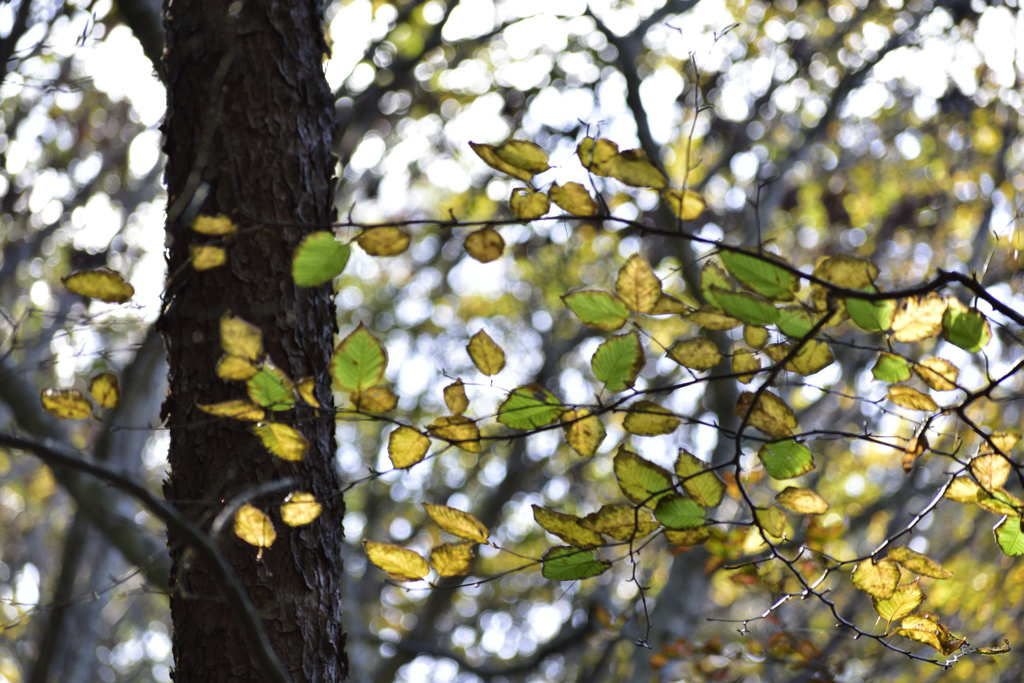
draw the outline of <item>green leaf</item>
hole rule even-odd
[[[618,541],[628,541],[642,539],[659,528],[659,524],[653,521],[649,512],[643,508],[622,504],[603,505],[598,511],[583,518],[580,523],[584,527],[609,536]]]
[[[852,298],[845,298],[846,309],[853,322],[862,329],[868,332],[887,332],[892,325],[896,309],[896,302],[892,299],[888,299],[876,301]],[[873,286],[862,289],[863,291],[873,293],[878,289]]]
[[[640,436],[657,436],[671,433],[678,428],[680,421],[670,410],[650,401],[640,401],[630,406],[622,426],[627,432]]]
[[[1024,531],[1021,527],[1021,517],[1005,516],[996,525],[993,529],[996,541],[1000,548],[1007,556],[1012,557],[1024,555]]]
[[[633,387],[636,378],[644,363],[644,354],[639,334],[636,330],[627,334],[613,337],[600,345],[592,358],[591,364],[596,378],[604,383],[606,391],[614,393]]]
[[[709,370],[717,366],[721,360],[721,356],[715,343],[709,339],[700,337],[677,341],[667,352],[669,358],[681,365],[692,370],[703,371]]]
[[[295,250],[292,262],[292,276],[297,286],[304,287],[315,287],[330,281],[342,273],[350,257],[351,249],[349,245],[338,242],[332,232],[320,231],[307,235]]]
[[[542,573],[545,578],[553,580],[578,580],[592,577],[602,574],[611,567],[611,563],[600,559],[592,551],[586,551],[570,546],[557,546],[550,549],[542,558]]]
[[[799,287],[799,279],[790,272],[774,262],[772,258],[765,255],[755,255],[738,251],[722,251],[720,255],[726,267],[740,282],[759,294],[772,300],[785,301],[793,300]]]
[[[715,295],[715,289],[730,291],[734,290],[734,284],[730,275],[714,261],[709,261],[701,268],[700,279],[700,287],[703,294],[708,303],[717,308],[721,308]]]
[[[872,370],[872,374],[877,380],[889,383],[894,383],[906,381],[911,377],[911,369],[904,358],[900,356],[882,351]]]
[[[550,391],[537,384],[529,384],[514,389],[498,409],[498,421],[503,424],[514,429],[527,430],[542,427],[555,422],[564,411],[560,402]]]
[[[335,348],[331,361],[331,373],[340,389],[351,393],[361,392],[382,382],[387,363],[387,355],[380,343],[361,323],[358,328],[350,334]]]
[[[250,399],[255,403],[274,411],[288,410],[295,404],[295,395],[294,386],[290,379],[280,370],[268,362],[252,377],[247,382],[247,388]]]
[[[597,290],[584,290],[564,295],[562,298],[565,303],[580,319],[584,324],[605,331],[613,331],[623,327],[629,316],[629,310],[622,301],[608,292]]]
[[[536,505],[532,505],[535,521],[544,529],[569,544],[578,547],[584,548],[601,546],[604,542],[600,533],[583,526],[579,517],[545,509]]]
[[[768,508],[755,508],[753,511],[754,519],[764,532],[773,537],[781,538],[785,531],[786,523],[785,513],[775,505]]]
[[[811,471],[815,468],[811,451],[803,444],[789,439],[768,443],[761,447],[758,454],[768,474],[775,479],[784,479],[796,477]]]
[[[683,449],[679,449],[675,470],[686,493],[699,505],[708,508],[717,506],[721,502],[726,487],[715,471],[708,471],[704,462]]]
[[[801,339],[809,334],[814,328],[815,323],[817,322],[808,310],[799,306],[788,306],[778,309],[778,317],[774,323],[785,336],[797,339]]]
[[[955,299],[951,299],[942,319],[943,336],[950,342],[957,346],[970,352],[980,351],[991,339],[992,335],[988,320],[976,309],[968,308]]]
[[[692,500],[687,499],[677,494],[673,494],[660,499],[654,511],[655,518],[663,525],[669,529],[680,530],[694,529],[703,526],[705,522],[705,509]]]
[[[761,327],[775,323],[778,317],[778,310],[773,303],[762,297],[746,292],[735,292],[717,289],[714,292],[717,301],[727,315],[748,324]]]
[[[641,457],[623,446],[620,446],[613,460],[613,466],[620,488],[625,496],[634,503],[646,505],[653,508],[659,500],[672,492],[672,475],[665,469]]]

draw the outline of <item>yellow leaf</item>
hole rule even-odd
[[[870,560],[861,561],[855,566],[852,577],[854,586],[877,599],[887,599],[893,596],[901,574],[899,568],[892,559],[883,558],[874,563]]]
[[[766,328],[752,325],[745,325],[743,330],[744,340],[752,349],[760,349],[764,347],[767,342],[769,335]]]
[[[385,226],[366,229],[357,239],[357,243],[368,255],[380,257],[394,256],[403,253],[408,247],[410,243],[410,235],[397,227]]]
[[[390,433],[388,444],[388,453],[393,465],[397,469],[406,469],[422,461],[430,446],[430,442],[428,438],[418,431],[410,427],[403,425]]]
[[[989,438],[998,451],[1004,454],[1008,454],[1022,437],[1021,432],[1000,432],[991,434]],[[986,450],[985,446],[982,446],[982,451]]]
[[[367,389],[361,392],[355,392],[350,395],[350,399],[356,410],[374,413],[385,413],[397,408],[398,398],[387,386],[375,386]]]
[[[587,137],[577,147],[576,153],[584,167],[595,175],[607,177],[611,175],[614,161],[618,154],[618,145],[606,139],[595,139]]]
[[[445,577],[464,576],[471,571],[473,555],[472,542],[463,542],[461,543],[449,543],[438,545],[431,550],[430,563],[440,576]]]
[[[276,539],[276,533],[272,522],[268,516],[258,509],[251,505],[245,504],[235,514],[233,527],[236,535],[242,540],[251,545],[261,548],[270,547]]]
[[[760,360],[750,351],[744,349],[740,349],[733,355],[732,362],[732,368],[733,372],[739,374],[738,380],[742,383],[749,383],[754,379],[756,371],[760,370],[761,366]]]
[[[216,366],[216,373],[218,377],[227,381],[247,381],[258,373],[259,369],[252,361],[245,357],[228,354],[224,354],[219,360]]]
[[[646,187],[660,189],[667,187],[667,180],[663,173],[651,162],[644,151],[636,148],[622,152],[612,159],[610,175],[626,185],[637,187]]]
[[[623,423],[623,427],[627,432],[640,436],[657,436],[671,433],[678,428],[680,421],[670,410],[650,401],[640,401],[631,405]]]
[[[103,408],[112,409],[117,407],[121,394],[121,390],[117,377],[110,373],[101,373],[92,378],[89,391],[93,399]]]
[[[260,439],[264,446],[273,454],[286,461],[301,461],[310,443],[296,430],[290,426],[279,423],[270,422],[255,425],[252,430]]]
[[[227,253],[225,249],[221,247],[212,245],[190,245],[189,250],[190,250],[191,262],[193,269],[197,271],[206,271],[220,266],[226,263],[227,259]]]
[[[370,562],[388,574],[392,579],[403,582],[416,581],[424,578],[429,574],[430,568],[426,561],[418,553],[390,543],[377,543],[372,541],[364,540],[363,542],[365,551]]]
[[[705,209],[705,202],[699,193],[688,189],[683,191],[668,189],[663,191],[663,196],[673,213],[679,218],[683,220],[693,220],[699,217]]]
[[[794,487],[788,487],[776,495],[776,500],[785,507],[800,514],[808,514],[821,515],[828,511],[829,507],[828,502],[818,494],[812,490]]]
[[[741,321],[727,315],[721,310],[709,305],[703,305],[698,309],[689,313],[685,316],[687,320],[703,328],[711,330],[722,331],[732,329],[741,325]]]
[[[465,412],[469,405],[462,380],[460,379],[444,388],[443,393],[445,402],[450,411],[454,414],[461,414]]]
[[[619,297],[631,310],[643,313],[649,313],[654,310],[662,294],[662,284],[660,280],[654,273],[649,263],[638,254],[634,254],[619,271],[616,282],[616,290]]]
[[[311,493],[297,492],[292,492],[286,499],[280,510],[281,517],[285,524],[294,527],[308,524],[315,520],[321,513],[322,507]]]
[[[499,171],[523,181],[529,181],[535,174],[529,171],[515,166],[501,159],[496,152],[496,148],[492,145],[470,142],[469,145],[480,158],[491,167]]]
[[[79,390],[71,389],[60,390],[48,388],[41,391],[41,400],[43,408],[52,415],[61,419],[70,419],[75,420],[84,419],[90,416],[92,411],[92,406],[88,399]]]
[[[593,457],[606,437],[606,430],[600,419],[596,416],[591,415],[591,411],[585,408],[580,408],[575,410],[567,410],[562,414],[561,419],[567,442],[571,448],[583,457]]]
[[[1002,454],[988,454],[973,458],[970,463],[971,471],[981,487],[990,492],[1000,488],[1004,485],[1012,469],[1011,464]]]
[[[295,386],[302,400],[308,405],[315,407],[321,407],[314,394],[316,383],[315,378],[311,377],[301,379]]]
[[[788,437],[796,433],[798,427],[796,419],[791,409],[781,398],[769,391],[763,391],[755,405],[754,398],[755,394],[751,392],[743,392],[740,397],[735,408],[735,414],[742,418],[749,412],[749,424],[775,439]]]
[[[471,339],[467,346],[467,350],[475,366],[485,375],[492,376],[500,372],[505,365],[505,352],[489,336],[484,330],[480,330]]]
[[[505,242],[499,233],[492,229],[486,227],[469,234],[464,242],[464,248],[471,257],[482,263],[487,263],[498,259],[503,253]]]
[[[557,206],[574,215],[583,217],[596,215],[599,209],[598,205],[591,197],[588,191],[580,183],[570,182],[563,186],[553,183],[549,191],[549,197]]]
[[[195,403],[196,407],[206,413],[220,417],[225,417],[238,420],[257,422],[264,419],[265,413],[261,407],[243,399],[235,399],[213,404],[205,404]]]
[[[925,359],[914,365],[914,370],[925,383],[931,388],[938,391],[950,391],[955,389],[959,371],[957,367],[947,360],[935,357]]]
[[[428,515],[443,531],[464,539],[478,543],[487,543],[489,536],[489,530],[473,514],[447,506],[422,503]]]
[[[479,431],[475,421],[460,415],[437,417],[432,424],[428,426],[427,430],[433,437],[447,441],[470,453],[479,453],[483,450],[479,438]]]
[[[134,294],[134,288],[123,279],[122,275],[103,269],[77,272],[62,279],[66,288],[73,293],[110,303],[123,303],[129,300]]]
[[[197,232],[205,235],[220,236],[230,235],[237,232],[237,228],[233,223],[230,218],[222,214],[216,216],[202,215],[197,216],[192,225],[192,229]]]
[[[947,305],[946,299],[935,292],[929,292],[925,297],[914,296],[901,300],[898,305],[892,323],[892,328],[895,340],[901,342],[915,342],[937,336],[942,332],[942,321]]]
[[[262,336],[259,328],[248,322],[227,312],[220,318],[221,347],[227,354],[237,356],[253,361],[257,361],[263,356]]]
[[[549,169],[547,155],[539,145],[529,141],[513,139],[505,142],[498,146],[494,150],[496,156],[503,161],[512,166],[534,174],[541,173]]]
[[[939,407],[931,397],[912,388],[900,385],[895,385],[890,387],[887,397],[891,401],[897,405],[907,409],[928,412],[933,412],[939,410]]]
[[[699,371],[709,370],[717,366],[721,360],[721,356],[715,343],[709,339],[701,337],[677,341],[667,352],[668,357],[682,366]]]
[[[647,314],[653,316],[664,315],[687,314],[694,309],[673,296],[663,292],[653,310]]]
[[[521,220],[530,220],[542,217],[547,213],[550,207],[550,201],[547,195],[541,192],[535,192],[525,188],[514,188],[510,198],[510,207],[514,215]]]
[[[985,498],[987,494],[978,484],[968,477],[958,477],[953,480],[945,491],[944,496],[957,502],[966,503],[975,503]]]

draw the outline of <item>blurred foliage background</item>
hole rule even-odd
[[[844,253],[873,259],[886,290],[913,285],[943,269],[974,272],[999,299],[1020,309],[1024,143],[1021,137],[1024,20],[1016,1],[506,0],[338,0],[325,4],[326,76],[337,94],[338,215],[355,221],[507,218],[512,181],[490,170],[466,144],[520,138],[541,144],[555,167],[539,180],[590,182],[572,152],[588,133],[645,150],[671,177],[703,193],[710,209],[686,228],[704,238],[766,248],[809,272],[823,256]],[[654,542],[637,556],[651,627],[627,561],[595,580],[560,584],[543,580],[536,568],[457,588],[397,587],[365,562],[360,540],[390,541],[425,552],[441,538],[420,503],[445,504],[475,513],[501,546],[537,558],[552,542],[533,522],[532,504],[583,515],[619,498],[610,455],[624,437],[645,457],[670,467],[679,446],[718,463],[734,445],[717,432],[735,424],[736,381],[699,383],[665,402],[694,420],[666,438],[628,438],[614,421],[600,454],[583,461],[553,432],[496,443],[477,455],[451,449],[412,470],[375,477],[346,493],[348,647],[353,681],[714,681],[1021,680],[1024,664],[1016,650],[1000,658],[965,658],[950,671],[902,658],[868,639],[855,642],[815,600],[788,604],[765,619],[730,624],[705,620],[755,618],[792,584],[771,564],[728,571],[725,558],[756,551],[738,530],[715,547],[676,551]],[[6,430],[64,441],[160,487],[166,443],[158,427],[163,368],[148,328],[159,310],[164,271],[159,6],[150,0],[9,0],[0,5],[0,241],[0,421]],[[336,290],[342,335],[362,322],[382,338],[402,418],[421,423],[443,410],[442,386],[463,377],[475,419],[515,385],[538,382],[569,403],[592,403],[596,389],[588,363],[603,336],[580,326],[558,297],[580,287],[610,289],[624,258],[641,251],[673,295],[698,302],[697,274],[710,247],[614,225],[548,221],[499,229],[509,248],[498,262],[478,264],[461,247],[468,229],[442,225],[416,228],[409,252],[378,260],[357,251]],[[130,502],[20,455],[0,453],[0,676],[9,681],[170,681],[162,529]],[[946,501],[917,525],[909,545],[956,573],[952,581],[923,580],[930,610],[975,646],[1019,642],[1024,615],[1024,564],[998,552],[989,529],[996,519],[983,510]],[[907,476],[896,449],[840,438],[819,441],[813,483],[833,507],[811,530],[832,557],[864,555],[927,505],[949,464],[945,458],[925,459]],[[909,436],[915,425],[877,403],[885,388],[870,372],[877,350],[837,333],[834,365],[811,377],[788,376],[786,387],[804,428]],[[77,386],[104,369],[120,373],[129,401],[99,421],[55,425],[37,406],[40,386]],[[958,364],[962,383],[975,386],[1019,360],[1020,330],[996,324],[996,338],[980,357],[933,339],[922,349]],[[390,469],[380,422],[340,422],[338,464],[347,481]],[[133,306],[87,303],[62,289],[61,276],[101,265],[125,274],[137,290]],[[613,214],[651,226],[675,224],[659,212],[656,193],[605,180],[599,185]],[[993,431],[1020,428],[1021,380],[1014,377],[973,419]],[[492,382],[474,370],[464,346],[482,328],[507,351],[507,369]],[[837,580],[833,596],[845,616],[869,630],[874,616],[866,596]],[[523,562],[483,546],[472,576],[486,580]],[[696,328],[676,316],[649,320],[648,333],[664,346]],[[681,380],[677,364],[650,357],[637,387]],[[951,452],[961,428],[951,419],[936,424]],[[715,519],[741,516],[740,506],[727,497]]]

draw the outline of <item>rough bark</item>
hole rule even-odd
[[[168,197],[168,283],[160,325],[168,352],[170,394],[163,408],[170,431],[170,472],[164,495],[207,530],[225,500],[287,475],[298,482],[294,489],[313,493],[325,508],[312,525],[290,529],[279,520],[280,491],[250,501],[272,516],[278,536],[259,560],[255,549],[226,532],[218,542],[255,603],[273,647],[295,681],[340,681],[347,674],[340,597],[343,505],[335,477],[333,419],[304,408],[274,413],[272,419],[293,424],[311,444],[303,462],[285,462],[270,455],[242,422],[211,419],[194,405],[245,397],[243,386],[218,379],[214,367],[219,356],[219,319],[228,311],[260,327],[267,358],[293,378],[317,377],[317,399],[328,410],[333,406],[327,371],[336,328],[330,287],[295,288],[290,275],[291,252],[304,235],[330,222],[333,162],[330,150],[333,105],[322,71],[323,42],[318,3],[308,0],[175,0],[165,6],[168,115],[164,125]],[[170,586],[176,682],[258,681],[261,674],[238,631],[235,617],[220,599],[204,566],[169,535],[173,566]],[[189,246],[210,240],[190,230],[191,220],[198,214],[230,216],[241,230],[228,244],[228,265],[197,273],[188,264]]]

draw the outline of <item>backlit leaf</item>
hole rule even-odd
[[[595,139],[587,137],[577,147],[576,153],[582,164],[586,169],[595,175],[607,177],[611,175],[615,159],[619,154],[618,145],[606,139]]]
[[[505,241],[498,232],[488,227],[486,227],[469,234],[464,242],[464,247],[470,256],[481,263],[489,263],[501,257],[505,247]]]
[[[722,311],[714,307],[705,305],[695,311],[691,312],[685,316],[687,320],[703,328],[711,330],[722,331],[732,329],[741,325],[741,321],[727,315]]]
[[[564,581],[569,580],[578,580],[592,577],[602,574],[611,567],[611,563],[600,559],[591,551],[586,551],[570,546],[557,546],[550,549],[542,558],[542,574],[547,579]]]
[[[853,586],[867,593],[876,599],[888,599],[894,595],[901,573],[895,561],[891,559],[883,558],[874,563],[869,559],[858,563],[853,571],[852,578]]]
[[[613,337],[600,345],[592,358],[591,365],[596,378],[603,383],[606,391],[614,393],[633,387],[636,378],[644,364],[644,354],[639,334],[636,330],[627,334]]]
[[[699,505],[708,508],[717,506],[721,502],[726,486],[715,471],[706,469],[706,464],[695,456],[680,448],[675,465],[675,471],[686,493]]]
[[[901,342],[915,342],[937,336],[943,331],[943,319],[947,306],[947,302],[945,298],[935,292],[930,292],[925,296],[913,296],[899,301],[893,318],[892,325],[895,340]]]
[[[683,220],[693,220],[699,217],[705,209],[705,202],[700,194],[692,190],[681,190],[667,189],[663,191],[663,197],[673,214]]]
[[[719,289],[730,291],[734,290],[734,284],[732,278],[727,271],[720,267],[716,261],[708,261],[702,267],[700,275],[700,287],[703,294],[708,303],[717,308],[721,308],[715,296],[715,291]]]
[[[548,532],[558,537],[566,543],[580,548],[595,547],[603,545],[603,539],[600,533],[581,525],[581,519],[575,516],[556,512],[534,505],[532,507],[535,521]]]
[[[469,401],[466,395],[464,385],[461,379],[447,386],[443,389],[443,393],[445,402],[450,411],[454,414],[462,414],[468,409]]]
[[[388,257],[400,254],[408,249],[410,242],[410,236],[405,231],[393,226],[372,227],[363,231],[355,241],[368,255],[380,257]]]
[[[309,447],[309,443],[302,434],[292,427],[284,424],[272,422],[256,424],[252,429],[254,433],[261,441],[268,451],[284,460],[291,461],[301,461]]]
[[[588,191],[580,183],[570,182],[561,187],[555,182],[549,190],[549,197],[557,206],[574,215],[583,217],[596,215],[599,209],[598,205],[591,197]]]
[[[469,542],[449,543],[438,545],[431,550],[430,559],[430,564],[437,572],[439,576],[446,577],[463,576],[468,574],[471,570],[473,555],[473,543]]]
[[[213,245],[190,245],[189,248],[192,268],[197,271],[206,271],[220,266],[225,264],[227,260],[227,253],[225,249],[221,247]]]
[[[786,306],[777,310],[777,318],[775,324],[782,333],[792,338],[798,339],[807,336],[812,330],[816,323],[815,317],[805,308],[798,306]]]
[[[312,377],[307,377],[302,379],[295,385],[301,399],[308,405],[314,407],[320,407],[320,404],[316,398],[314,393],[316,386],[316,379]]]
[[[666,530],[664,534],[666,540],[670,545],[691,547],[703,544],[712,537],[712,529],[706,525],[695,529],[683,530]]]
[[[889,383],[894,383],[906,381],[911,377],[911,369],[906,360],[900,356],[885,352],[881,352],[872,370],[872,374],[877,380]]]
[[[561,417],[563,429],[568,445],[582,457],[593,457],[606,437],[606,430],[599,417],[590,414],[589,410],[585,408],[581,408],[574,410],[566,410]]]
[[[523,181],[528,181],[533,177],[534,173],[528,170],[520,168],[501,159],[497,154],[496,147],[492,145],[472,142],[469,142],[470,147],[486,164],[499,171]]]
[[[709,339],[700,337],[677,341],[667,352],[668,357],[679,364],[692,370],[703,371],[712,369],[718,365],[721,360],[721,355],[716,344]]]
[[[380,343],[361,323],[359,327],[338,344],[333,353],[331,361],[331,373],[339,388],[348,392],[362,392],[383,382],[387,361],[387,355]]]
[[[430,440],[425,435],[410,427],[403,425],[391,432],[388,442],[388,453],[393,466],[397,469],[406,469],[422,461],[430,446]]]
[[[259,372],[259,367],[246,357],[225,354],[219,359],[215,369],[217,376],[227,381],[246,381],[251,378]]]
[[[753,513],[754,520],[764,533],[777,538],[781,538],[785,532],[786,522],[785,513],[777,507],[772,506],[767,508],[754,508]]]
[[[967,477],[958,477],[953,480],[945,491],[944,496],[952,500],[963,503],[975,503],[987,497],[987,493],[975,482],[971,479]]]
[[[988,454],[973,458],[970,463],[970,468],[972,473],[980,486],[990,492],[1000,488],[1004,485],[1012,469],[1011,464],[1002,454]]]
[[[628,318],[629,310],[621,300],[607,292],[596,290],[584,290],[565,295],[562,298],[565,303],[580,319],[584,324],[605,331],[613,331],[622,327]]]
[[[794,487],[787,487],[775,497],[776,501],[788,509],[800,514],[809,514],[820,515],[828,511],[829,507],[828,502],[813,490]]]
[[[274,411],[288,410],[294,405],[295,399],[294,385],[285,373],[271,363],[266,362],[255,375],[248,380],[246,384],[249,397],[256,404]]]
[[[652,519],[650,513],[646,509],[624,504],[603,505],[597,512],[586,516],[580,520],[580,524],[586,528],[606,535],[618,541],[640,540],[659,528],[659,524]]]
[[[62,278],[62,282],[70,292],[109,303],[126,303],[134,294],[134,289],[120,274],[104,269],[76,272],[69,276]]]
[[[680,421],[670,410],[650,401],[638,401],[630,406],[623,423],[624,430],[638,436],[657,436],[671,433],[678,428]]]
[[[956,381],[960,370],[949,361],[939,357],[932,357],[925,359],[914,365],[914,372],[931,388],[938,391],[950,391],[956,389]]]
[[[1024,555],[1024,531],[1021,526],[1021,518],[1013,516],[1004,516],[995,526],[993,530],[997,543],[1000,548],[1007,556],[1012,557]]]
[[[495,375],[505,367],[505,354],[502,348],[496,344],[484,330],[480,330],[470,340],[467,346],[467,350],[473,363],[484,375],[491,376]]]
[[[884,599],[873,597],[872,604],[877,614],[889,623],[897,621],[914,612],[926,597],[919,585],[917,580],[911,583],[898,586],[891,597]]]
[[[84,419],[90,416],[92,411],[92,405],[80,390],[72,389],[56,389],[48,388],[41,391],[41,402],[45,411],[58,418],[76,420]]]
[[[900,385],[891,386],[887,395],[888,399],[897,405],[906,409],[927,412],[933,412],[939,410],[938,406],[931,397],[912,388]]]
[[[349,245],[338,242],[333,233],[326,231],[317,231],[306,236],[295,250],[292,262],[292,275],[297,287],[315,287],[331,281],[343,271],[350,257],[351,249]]]
[[[233,223],[229,217],[223,214],[219,214],[216,216],[200,215],[195,218],[191,227],[195,231],[201,234],[216,236],[224,236],[233,234],[237,232],[237,228]]]
[[[219,327],[221,348],[226,354],[243,358],[253,362],[257,361],[263,356],[262,335],[260,328],[246,321],[227,312],[220,319]]]
[[[720,252],[720,257],[728,270],[738,280],[755,292],[769,299],[780,301],[789,301],[794,299],[799,286],[799,279],[793,274],[774,261],[774,258],[764,254],[756,255],[745,252],[728,250]]]
[[[639,149],[632,149],[623,151],[611,160],[610,175],[625,184],[635,187],[646,187],[660,189],[667,187],[667,180],[663,173],[651,162],[644,151]]]
[[[265,413],[261,407],[243,399],[235,399],[213,404],[205,404],[195,403],[196,407],[206,413],[220,417],[225,417],[242,421],[258,422],[264,419]]]
[[[671,494],[660,499],[654,511],[654,516],[661,524],[670,529],[679,530],[695,529],[704,526],[705,518],[705,510],[694,501],[675,494]]]
[[[316,500],[313,494],[302,492],[292,492],[285,500],[280,509],[282,520],[286,524],[293,527],[306,525],[315,520],[322,513],[322,506]]]
[[[762,327],[776,322],[778,315],[778,310],[772,302],[762,297],[748,292],[728,291],[719,289],[714,292],[717,301],[726,315],[741,321],[747,324]]]
[[[653,311],[662,293],[662,284],[660,280],[654,273],[649,263],[638,254],[634,254],[619,271],[616,282],[616,293],[629,309],[642,313],[648,313]]]
[[[890,549],[888,553],[888,558],[895,561],[913,573],[938,579],[947,579],[953,576],[952,572],[944,570],[939,563],[922,554],[903,546],[897,546]]]
[[[930,646],[947,656],[951,655],[962,647],[966,643],[965,639],[954,638],[946,627],[938,623],[938,617],[928,613],[922,612],[907,616],[901,620],[900,627],[895,632],[900,635]]]
[[[276,539],[276,533],[272,522],[269,517],[257,508],[245,503],[235,514],[233,524],[233,530],[240,539],[251,545],[261,548],[270,547]]]
[[[487,543],[489,536],[489,530],[473,514],[447,506],[422,503],[429,517],[444,531],[455,536],[477,543]]]
[[[118,406],[121,395],[121,390],[117,376],[111,373],[101,373],[94,376],[91,381],[89,390],[90,394],[97,404],[106,409],[112,409]]]
[[[385,413],[394,410],[398,403],[398,396],[394,394],[388,386],[376,386],[368,388],[364,391],[352,393],[349,398],[354,408],[358,411],[373,413]]]
[[[797,431],[798,425],[792,410],[780,397],[769,391],[763,391],[755,404],[753,392],[743,392],[740,397],[734,410],[735,414],[742,418],[749,413],[748,424],[774,438],[782,438],[792,435]]]
[[[1024,509],[1024,502],[1003,489],[1000,489],[987,492],[976,502],[978,506],[987,511],[1000,515],[1008,515],[1014,517],[1019,517]]]
[[[901,463],[904,472],[908,473],[912,470],[914,461],[923,454],[930,447],[926,436],[923,432],[909,439],[905,448]]]
[[[510,207],[514,215],[521,220],[532,220],[543,216],[550,210],[550,201],[547,195],[541,192],[535,192],[525,188],[514,188],[510,197]]]
[[[758,454],[768,474],[775,479],[784,479],[796,477],[811,471],[815,468],[811,451],[803,444],[788,439],[769,443],[761,447]]]
[[[986,317],[976,309],[968,308],[956,299],[951,299],[942,319],[942,328],[945,339],[957,346],[970,352],[977,352],[987,345],[993,335]]]
[[[877,267],[872,262],[842,254],[838,254],[823,260],[815,269],[813,274],[819,278],[843,288],[848,289],[860,290],[873,284],[879,272]]]
[[[564,410],[558,399],[549,391],[539,384],[529,384],[514,389],[499,407],[497,418],[499,422],[514,429],[527,430],[546,426],[557,420]]]
[[[740,349],[733,354],[732,363],[732,371],[740,375],[737,379],[742,383],[749,383],[754,379],[756,371],[760,370],[761,366],[760,360],[752,353],[745,349]]]
[[[620,488],[625,496],[634,503],[646,505],[653,508],[659,499],[671,493],[672,487],[671,474],[665,469],[641,457],[623,446],[619,446],[613,461],[613,466]]]
[[[834,358],[827,343],[814,340],[807,340],[795,356],[787,362],[786,369],[808,376],[815,374],[833,363]]]
[[[432,436],[452,443],[461,449],[471,453],[480,453],[482,448],[479,438],[479,429],[474,421],[462,415],[437,417],[427,428],[428,433]]]
[[[898,304],[892,299],[887,299],[872,301],[850,297],[844,299],[847,311],[852,321],[859,327],[868,332],[884,332],[891,329]],[[877,288],[872,286],[863,290],[874,293]]]
[[[505,142],[498,146],[494,150],[495,155],[507,164],[534,174],[540,173],[549,169],[547,153],[534,142],[523,140],[513,139]]]
[[[405,582],[421,580],[429,574],[430,569],[427,561],[415,552],[390,543],[380,543],[364,540],[363,544],[369,561],[389,575],[394,580]]]
[[[663,292],[653,310],[646,314],[653,316],[685,314],[694,309],[673,296]]]
[[[753,349],[760,349],[764,347],[768,340],[769,334],[766,328],[752,325],[745,325],[743,330],[744,342]]]

